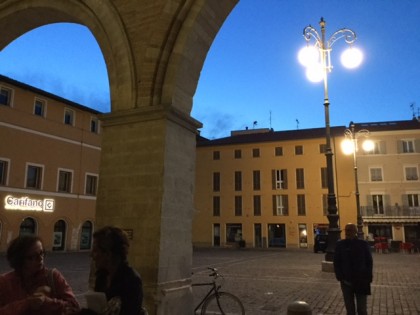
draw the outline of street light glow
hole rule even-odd
[[[350,47],[343,52],[340,59],[343,66],[349,69],[353,69],[357,67],[362,63],[363,59],[363,54],[360,49],[352,47]]]
[[[310,46],[308,45],[300,49],[300,50],[298,54],[298,60],[303,66],[308,67],[315,64],[319,62],[319,49],[314,46]]]

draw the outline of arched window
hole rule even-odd
[[[64,220],[59,220],[55,223],[54,227],[53,240],[53,250],[55,251],[59,251],[64,250],[65,246],[66,232],[66,224]]]
[[[82,227],[80,242],[80,249],[82,250],[89,249],[91,248],[92,238],[92,234],[93,226],[91,222],[89,221],[85,221]]]
[[[19,234],[20,236],[25,235],[36,235],[37,228],[37,224],[34,218],[26,217],[22,222],[20,226]]]

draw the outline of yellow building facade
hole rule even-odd
[[[95,219],[95,209],[101,149],[100,144],[100,126],[98,116],[99,112],[6,77],[0,75],[0,137],[2,141],[0,149],[0,251],[5,251],[9,242],[19,235],[27,233],[39,235],[44,240],[46,249],[61,251],[90,249]]]
[[[325,146],[325,128],[274,132],[269,129],[248,130],[232,132],[230,137],[212,140],[199,138],[197,145],[196,189],[195,200],[196,208],[193,227],[193,246],[236,246],[241,239],[246,247],[278,247],[313,248],[315,233],[325,233],[328,227],[327,210],[327,192]],[[369,138],[376,144],[372,152],[356,151],[360,208],[363,220],[363,233],[370,240],[383,235],[388,241],[395,240],[401,242],[420,240],[420,183],[418,177],[420,158],[420,122],[416,119],[408,121],[381,123],[357,124],[355,130],[370,129]],[[341,148],[346,127],[331,127],[335,188],[341,230],[347,222],[357,222],[357,214],[354,163],[353,158],[344,154]],[[394,209],[400,209],[399,215]]]

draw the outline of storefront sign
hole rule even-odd
[[[55,199],[34,199],[27,197],[22,197],[18,198],[11,195],[6,196],[4,201],[5,209],[10,210],[32,211],[36,211],[53,212],[55,207]]]

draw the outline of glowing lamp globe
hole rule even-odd
[[[309,81],[316,83],[321,82],[324,78],[324,70],[321,64],[319,63],[317,63],[307,67],[306,71],[306,75]]]
[[[352,140],[346,139],[342,141],[341,146],[342,152],[346,155],[348,155],[353,154],[354,150],[354,144]]]
[[[319,59],[319,49],[314,46],[305,46],[299,51],[298,55],[298,59],[301,64],[306,67],[310,66],[317,63]]]
[[[362,145],[363,150],[366,152],[368,152],[373,151],[374,147],[374,142],[370,140],[365,140]]]
[[[363,55],[361,51],[359,49],[351,47],[347,49],[342,53],[341,58],[341,62],[343,66],[349,69],[352,69],[357,67],[362,63],[363,59]]]

